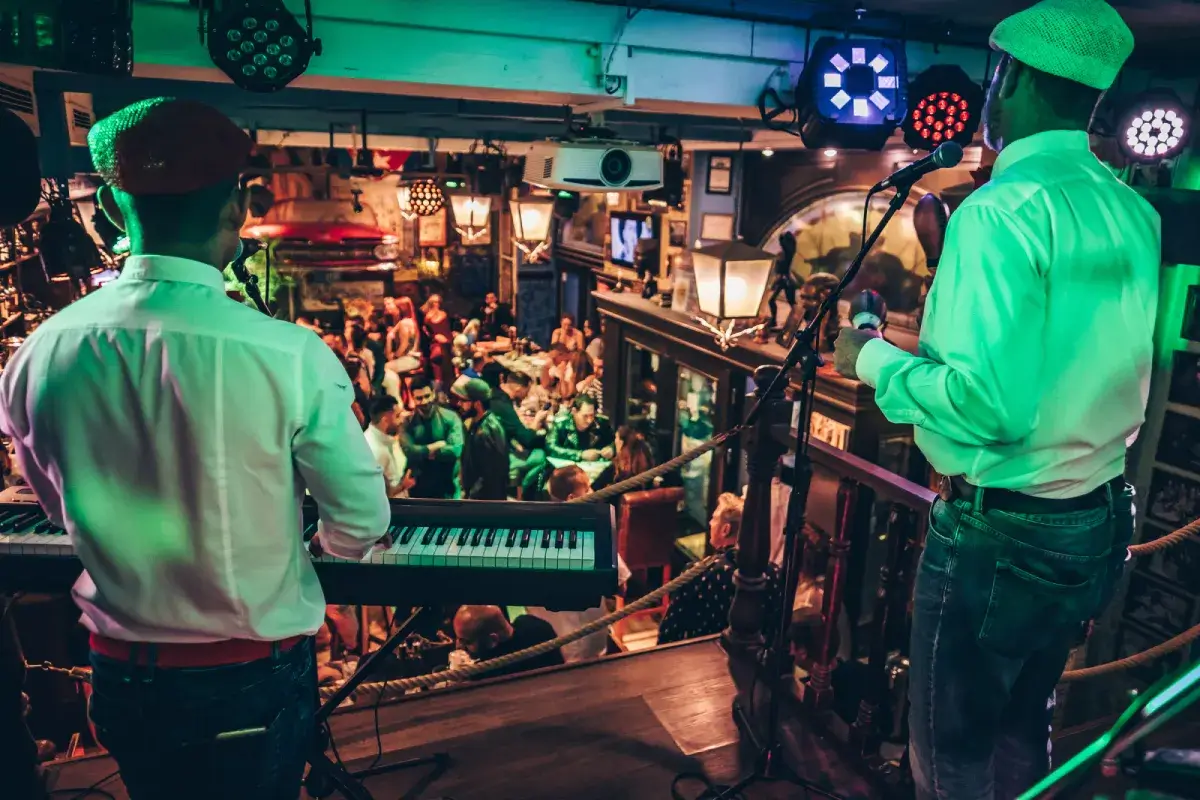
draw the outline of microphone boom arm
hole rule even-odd
[[[246,266],[246,259],[249,254],[245,254],[231,262],[231,267],[235,276],[243,285],[245,293],[252,301],[261,313],[274,318],[274,311],[263,298],[259,288],[257,276],[250,273]]]

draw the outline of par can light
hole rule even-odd
[[[211,60],[239,87],[252,92],[268,93],[280,90],[305,72],[313,55],[319,55],[321,50],[320,40],[313,39],[311,29],[311,9],[306,1],[307,29],[285,7],[282,0],[225,0],[217,9],[208,13],[207,42]]]
[[[1152,91],[1138,96],[1120,114],[1116,131],[1122,151],[1132,160],[1142,163],[1154,163],[1175,157],[1185,148],[1190,134],[1191,120],[1183,104],[1174,93],[1167,91]]]

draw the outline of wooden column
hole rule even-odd
[[[847,556],[855,523],[857,500],[859,493],[859,484],[853,480],[844,477],[840,483],[837,499],[837,525],[835,534],[830,543],[830,553],[825,580],[822,615],[822,631],[818,649],[810,670],[811,677],[805,696],[805,702],[812,708],[827,708],[832,700],[831,673],[836,664],[838,623],[842,612],[847,568]]]
[[[761,366],[755,372],[756,400],[762,407],[754,427],[743,433],[748,457],[748,486],[738,541],[737,571],[734,578],[736,590],[729,617],[729,624],[722,637],[728,650],[758,650],[763,644],[764,615],[766,580],[765,575],[770,555],[771,521],[771,483],[780,458],[786,451],[786,438],[790,423],[792,406],[785,396],[783,380],[768,396],[767,389],[780,370],[779,366]]]

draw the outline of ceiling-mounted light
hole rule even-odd
[[[555,209],[555,200],[551,198],[527,198],[509,201],[514,233],[514,239],[525,257],[526,261],[536,261],[548,246],[551,222]]]
[[[836,157],[838,154],[838,150],[834,148],[826,148],[823,152],[823,156],[830,158]]]
[[[417,216],[431,216],[441,211],[444,206],[444,198],[442,190],[437,181],[433,179],[421,179],[411,183],[408,187],[408,206],[411,212]]]
[[[465,244],[469,245],[489,234],[490,230],[491,197],[471,195],[451,195],[450,200],[454,214],[456,229]]]
[[[1186,146],[1190,133],[1191,120],[1183,104],[1173,92],[1166,90],[1154,90],[1141,94],[1125,107],[1118,117],[1117,134],[1123,152],[1132,160],[1143,163],[1156,163],[1177,156]]]
[[[946,141],[953,141],[964,147],[969,145],[980,123],[984,101],[984,91],[957,65],[936,65],[924,71],[913,80],[908,89],[909,102],[912,107],[902,126],[905,142],[911,148],[932,151]]]
[[[761,154],[764,158],[768,158],[772,157],[775,153],[774,149],[769,146],[762,149]]]
[[[222,0],[216,10],[207,12],[207,44],[211,59],[238,87],[255,92],[273,92],[283,88],[305,71],[312,56],[321,54],[321,41],[312,37],[311,2],[305,1],[307,27],[302,27],[294,15],[284,7],[282,0]]]
[[[796,89],[796,106],[800,121],[800,134],[806,146],[814,148],[832,145],[880,150],[905,114],[907,74],[904,49],[902,43],[880,39],[844,39],[837,37],[821,37],[813,47]]]

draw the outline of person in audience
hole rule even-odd
[[[550,412],[544,411],[534,418],[532,427],[524,424],[515,407],[528,396],[532,381],[527,375],[509,372],[501,382],[499,391],[493,391],[489,403],[489,409],[496,417],[504,429],[510,453],[510,473],[515,475],[523,494],[536,488],[536,482],[546,462],[545,437],[543,429]]]
[[[321,328],[318,324],[314,323],[312,319],[306,316],[298,316],[295,320],[295,324],[313,331],[320,332]]]
[[[615,455],[614,445],[615,435],[608,419],[597,413],[596,403],[590,396],[580,395],[571,403],[571,413],[554,420],[546,440],[548,454],[552,457],[577,462],[610,459]]]
[[[411,497],[429,499],[456,499],[460,496],[458,480],[459,464],[464,444],[463,424],[456,413],[439,405],[432,385],[426,378],[418,377],[413,380],[412,389],[414,405],[414,415],[400,433],[401,445],[413,474],[414,484],[409,491]]]
[[[644,435],[630,426],[622,426],[616,433],[614,444],[616,453],[612,463],[601,472],[594,483],[594,488],[599,489],[626,480],[650,469],[655,466],[653,452]],[[654,486],[661,485],[663,478],[657,478]]]
[[[454,394],[459,402],[459,409],[467,427],[467,438],[462,461],[462,479],[464,495],[472,500],[506,500],[509,469],[509,455],[508,440],[503,426],[495,414],[488,409],[492,391],[482,379],[469,379],[462,383],[456,383]]]
[[[583,328],[584,339],[587,343],[585,349],[593,364],[596,364],[602,360],[604,356],[604,342],[602,336],[593,330],[590,320],[585,320]],[[603,330],[604,324],[602,320],[601,325],[601,333]]]
[[[476,347],[473,352],[472,367],[478,374],[480,378],[484,380],[495,393],[499,391],[503,379],[507,372],[503,366],[495,360],[490,350],[486,348]]]
[[[583,395],[591,398],[596,402],[598,411],[603,414],[603,387],[602,383],[604,363],[602,359],[592,361],[592,372],[574,385],[576,395]]]
[[[547,483],[547,491],[551,500],[555,502],[569,502],[588,495],[592,492],[592,487],[586,473],[578,466],[573,464],[556,469],[551,475]]]
[[[485,341],[491,341],[507,335],[507,329],[515,323],[512,312],[508,305],[500,303],[496,292],[489,292],[485,295],[484,302],[473,311],[472,318],[480,321],[480,338]]]
[[[460,606],[454,618],[453,626],[458,648],[466,652],[474,661],[488,661],[551,641],[555,638],[555,631],[548,622],[528,614],[518,616],[510,623],[498,606]],[[547,653],[482,674],[475,679],[486,679],[564,664],[563,655],[558,648]]]
[[[449,316],[442,306],[442,297],[437,294],[432,294],[423,306],[422,311],[424,315],[424,335],[429,344],[429,370],[439,390],[444,391],[449,389],[454,377],[451,322]]]
[[[394,311],[395,321],[389,329],[385,344],[386,356],[389,361],[418,352],[420,348],[420,329],[417,323],[416,312],[412,299],[407,297],[388,298]]]
[[[356,357],[364,363],[366,370],[366,375],[370,384],[374,386],[376,370],[375,352],[368,346],[368,339],[366,329],[363,323],[353,318],[348,320],[345,326],[343,335],[347,356]]]
[[[373,398],[369,405],[369,416],[370,422],[365,433],[368,444],[376,460],[383,472],[388,498],[407,497],[414,483],[411,472],[407,470],[407,459],[400,445],[398,434],[401,428],[400,406],[394,397],[383,395]]]
[[[725,493],[718,498],[717,506],[710,521],[710,544],[720,555],[720,560],[701,577],[677,590],[672,596],[658,633],[658,645],[719,633],[727,627],[730,607],[734,596],[734,574],[736,570],[736,546],[743,513],[743,500],[735,494]],[[778,567],[769,562],[766,574],[764,620],[774,621],[778,613],[783,589],[783,581]]]
[[[335,332],[322,333],[322,339],[340,359],[344,359],[347,355],[345,341],[343,336]]]
[[[567,350],[582,350],[585,346],[583,334],[579,329],[575,327],[573,318],[569,315],[564,315],[561,319],[561,326],[552,332],[551,345],[560,344]]]
[[[369,408],[372,389],[368,378],[365,364],[358,357],[349,356],[340,358],[350,379],[354,397],[353,408],[362,428],[366,428],[368,421],[367,413]]]

